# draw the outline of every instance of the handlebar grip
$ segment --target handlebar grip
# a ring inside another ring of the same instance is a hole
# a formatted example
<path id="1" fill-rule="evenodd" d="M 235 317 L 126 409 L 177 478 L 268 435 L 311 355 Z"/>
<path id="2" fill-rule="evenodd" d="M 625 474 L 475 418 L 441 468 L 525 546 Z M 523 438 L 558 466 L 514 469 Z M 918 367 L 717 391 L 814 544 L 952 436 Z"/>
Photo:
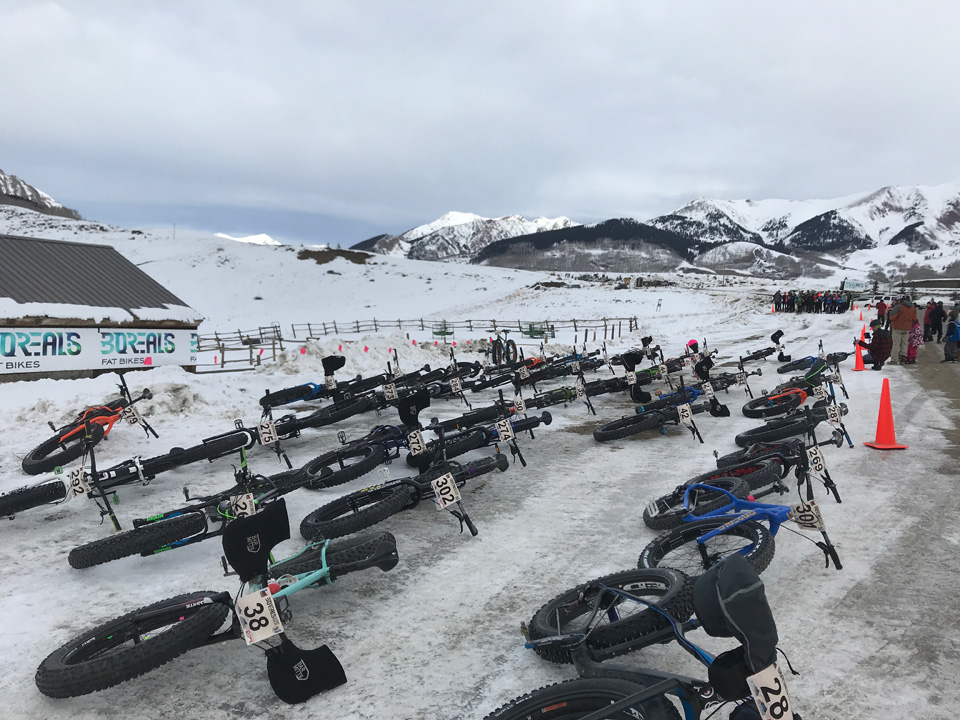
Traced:
<path id="1" fill-rule="evenodd" d="M 144 389 L 141 393 L 140 398 L 143 399 L 147 400 L 152 399 L 153 396 L 151 391 L 148 389 Z"/>
<path id="2" fill-rule="evenodd" d="M 461 513 L 463 521 L 469 530 L 472 536 L 478 536 L 478 530 L 472 521 L 469 517 L 468 513 L 463 509 L 461 504 Z"/>

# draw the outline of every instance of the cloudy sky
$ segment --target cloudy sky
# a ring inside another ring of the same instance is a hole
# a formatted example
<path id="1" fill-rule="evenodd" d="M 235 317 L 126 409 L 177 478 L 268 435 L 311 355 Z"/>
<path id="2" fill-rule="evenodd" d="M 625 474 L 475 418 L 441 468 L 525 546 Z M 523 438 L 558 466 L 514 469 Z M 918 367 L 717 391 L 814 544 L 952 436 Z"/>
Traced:
<path id="1" fill-rule="evenodd" d="M 5 69 L 0 127 L 0 169 L 34 185 L 88 218 L 130 226 L 175 224 L 225 232 L 352 244 L 380 232 L 398 233 L 455 210 L 483 215 L 566 216 L 583 223 L 621 216 L 647 220 L 699 196 L 733 199 L 837 197 L 890 185 L 931 185 L 958 180 L 960 96 L 954 85 L 960 58 L 960 4 L 956 0 L 700 1 L 509 0 L 369 1 L 284 0 L 60 1 L 1 0 L 0 55 Z"/>

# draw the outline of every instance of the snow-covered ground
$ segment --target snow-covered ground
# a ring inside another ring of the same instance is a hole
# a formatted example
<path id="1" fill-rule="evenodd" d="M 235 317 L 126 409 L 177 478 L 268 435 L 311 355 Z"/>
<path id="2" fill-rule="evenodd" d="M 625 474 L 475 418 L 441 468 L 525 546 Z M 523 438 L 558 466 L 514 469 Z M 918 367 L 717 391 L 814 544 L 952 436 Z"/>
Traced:
<path id="1" fill-rule="evenodd" d="M 131 558 L 79 572 L 65 562 L 70 548 L 111 533 L 87 500 L 31 511 L 4 522 L 0 559 L 8 574 L 0 592 L 0 691 L 23 718 L 267 718 L 282 713 L 305 718 L 479 718 L 518 694 L 574 676 L 571 667 L 548 664 L 523 647 L 518 625 L 554 595 L 586 579 L 635 566 L 640 550 L 655 536 L 640 521 L 644 503 L 714 465 L 712 451 L 732 452 L 734 435 L 755 423 L 739 413 L 745 396 L 735 389 L 728 397 L 732 417 L 701 419 L 702 446 L 683 430 L 600 445 L 589 434 L 596 424 L 633 411 L 625 397 L 600 396 L 595 418 L 581 405 L 553 408 L 554 423 L 521 444 L 529 466 L 480 478 L 464 487 L 464 499 L 480 535 L 458 534 L 455 520 L 425 504 L 381 524 L 396 535 L 401 562 L 393 571 L 356 573 L 321 591 L 300 593 L 291 602 L 290 638 L 305 648 L 328 643 L 346 668 L 348 684 L 292 709 L 277 700 L 268 685 L 262 652 L 235 642 L 197 650 L 141 678 L 106 691 L 70 700 L 50 700 L 36 690 L 32 676 L 43 657 L 88 627 L 141 605 L 195 589 L 236 590 L 235 578 L 222 577 L 217 543 L 209 542 L 147 558 Z M 819 497 L 845 569 L 824 569 L 819 549 L 786 530 L 778 536 L 776 559 L 763 575 L 784 647 L 801 676 L 789 679 L 796 706 L 806 719 L 953 718 L 960 699 L 956 586 L 960 540 L 955 501 L 957 406 L 935 391 L 924 389 L 908 367 L 853 374 L 843 375 L 851 396 L 846 423 L 856 447 L 828 450 L 826 459 L 845 502 Z M 779 327 L 793 357 L 814 353 L 821 338 L 827 350 L 846 350 L 861 327 L 856 314 L 813 316 L 773 315 L 762 283 L 717 286 L 719 279 L 685 278 L 674 288 L 616 291 L 609 286 L 531 290 L 545 274 L 384 258 L 359 266 L 340 259 L 325 265 L 296 259 L 296 248 L 238 243 L 223 238 L 143 236 L 111 231 L 89 241 L 110 242 L 207 318 L 201 332 L 347 317 L 583 317 L 637 315 L 641 331 L 608 346 L 611 351 L 637 343 L 647 332 L 674 355 L 690 337 L 705 338 L 726 361 L 769 344 L 767 337 Z M 192 375 L 174 367 L 127 375 L 132 389 L 150 387 L 155 397 L 142 405 L 161 438 L 148 440 L 135 428 L 118 426 L 98 449 L 98 465 L 164 452 L 228 430 L 236 418 L 256 422 L 262 392 L 321 379 L 320 358 L 341 348 L 348 361 L 341 376 L 381 370 L 395 347 L 403 369 L 447 362 L 446 349 L 405 333 L 326 339 L 248 373 Z M 0 384 L 0 492 L 25 484 L 19 458 L 73 413 L 112 394 L 115 377 Z M 230 461 L 222 460 L 165 473 L 148 485 L 121 488 L 117 510 L 123 523 L 183 504 L 182 486 L 199 495 L 231 484 Z M 299 466 L 337 443 L 339 429 L 356 438 L 379 421 L 369 414 L 328 429 L 309 430 L 285 447 Z M 881 382 L 890 376 L 898 435 L 911 449 L 886 454 L 861 446 L 874 435 Z M 284 555 L 301 547 L 296 527 L 307 511 L 377 481 L 374 473 L 341 487 L 287 496 L 294 537 L 278 549 Z M 638 652 L 635 662 L 701 675 L 687 655 L 670 644 Z M 281 469 L 272 453 L 259 449 L 251 454 L 252 469 L 266 474 Z M 443 400 L 424 412 L 425 417 L 458 415 L 464 406 Z M 776 385 L 775 364 L 766 363 L 753 391 Z M 698 636 L 710 650 L 733 646 Z M 494 399 L 490 390 L 473 400 L 475 406 Z"/>

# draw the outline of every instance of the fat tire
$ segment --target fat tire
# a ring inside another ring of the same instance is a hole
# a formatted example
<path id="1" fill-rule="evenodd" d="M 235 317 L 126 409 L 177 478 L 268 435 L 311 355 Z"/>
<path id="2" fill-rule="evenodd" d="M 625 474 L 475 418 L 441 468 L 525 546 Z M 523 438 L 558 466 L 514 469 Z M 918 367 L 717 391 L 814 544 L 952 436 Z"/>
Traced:
<path id="1" fill-rule="evenodd" d="M 367 396 L 348 399 L 334 405 L 327 406 L 307 416 L 300 421 L 300 428 L 315 427 L 321 427 L 333 424 L 366 411 L 372 407 L 375 402 Z"/>
<path id="2" fill-rule="evenodd" d="M 392 551 L 392 558 L 380 568 L 386 570 L 395 566 L 397 561 L 395 537 L 390 533 L 383 531 L 362 534 L 331 540 L 324 549 L 323 544 L 311 545 L 304 551 L 291 559 L 269 566 L 270 577 L 279 577 L 286 574 L 293 575 L 314 572 L 324 567 L 324 559 L 330 571 L 330 579 L 334 580 L 360 567 L 367 567 L 369 560 L 380 554 L 385 542 Z"/>
<path id="3" fill-rule="evenodd" d="M 534 640 L 586 631 L 586 627 L 582 619 L 588 619 L 592 615 L 597 597 L 601 594 L 609 596 L 599 585 L 605 585 L 629 591 L 639 585 L 641 596 L 654 596 L 658 607 L 679 622 L 686 621 L 693 612 L 693 586 L 682 572 L 666 568 L 642 568 L 618 572 L 584 583 L 562 593 L 540 608 L 533 616 L 529 625 L 530 640 Z M 623 618 L 610 619 L 616 609 L 628 603 L 630 607 L 641 608 L 639 604 L 613 596 L 598 617 L 605 617 L 609 622 L 594 627 L 586 638 L 587 646 L 594 651 L 605 650 L 609 658 L 632 650 L 631 643 L 651 633 L 669 626 L 669 620 L 657 610 L 645 608 Z M 570 648 L 543 644 L 535 646 L 536 652 L 549 662 L 572 663 Z"/>
<path id="4" fill-rule="evenodd" d="M 732 463 L 728 465 L 695 477 L 685 483 L 687 485 L 698 483 L 710 482 L 714 479 L 724 477 L 741 477 L 747 482 L 749 490 L 757 490 L 772 484 L 781 478 L 783 473 L 782 465 L 777 460 L 770 458 L 755 460 L 747 459 L 738 463 Z"/>
<path id="5" fill-rule="evenodd" d="M 30 487 L 19 488 L 0 496 L 0 517 L 12 516 L 23 511 L 46 504 L 64 499 L 68 490 L 66 484 L 62 481 L 57 480 Z"/>
<path id="6" fill-rule="evenodd" d="M 691 492 L 689 509 L 682 509 L 686 488 L 690 485 L 700 483 L 720 488 L 729 492 L 738 498 L 744 498 L 749 494 L 750 486 L 744 478 L 733 476 L 725 476 L 719 471 L 715 471 L 719 477 L 699 479 L 686 483 L 670 493 L 654 500 L 645 507 L 643 513 L 643 523 L 654 530 L 665 530 L 676 527 L 683 522 L 682 518 L 687 514 L 702 515 L 723 507 L 731 501 L 723 492 L 698 490 Z M 657 512 L 651 513 L 651 505 Z"/>
<path id="7" fill-rule="evenodd" d="M 785 374 L 809 368 L 815 360 L 807 357 L 790 362 L 777 368 L 777 374 Z"/>
<path id="8" fill-rule="evenodd" d="M 306 477 L 306 488 L 315 490 L 343 484 L 367 474 L 387 459 L 387 451 L 384 445 L 377 443 L 346 449 L 342 449 L 325 454 L 313 459 L 301 468 Z M 343 461 L 353 461 L 348 463 Z"/>
<path id="9" fill-rule="evenodd" d="M 487 432 L 481 428 L 472 428 L 456 436 L 450 441 L 445 443 L 446 456 L 449 460 L 486 445 L 488 440 Z M 431 441 L 424 452 L 417 455 L 407 453 L 406 462 L 408 466 L 417 468 L 421 471 L 438 460 L 440 456 L 438 441 Z"/>
<path id="10" fill-rule="evenodd" d="M 341 537 L 369 528 L 399 512 L 414 498 L 416 490 L 409 485 L 400 483 L 376 489 L 365 489 L 351 493 L 321 507 L 307 515 L 300 524 L 301 535 L 308 540 L 327 539 Z"/>
<path id="11" fill-rule="evenodd" d="M 731 517 L 719 517 L 687 522 L 658 536 L 645 547 L 638 560 L 638 567 L 673 567 L 693 578 L 709 570 L 701 560 L 696 541 L 702 535 L 730 522 Z M 753 520 L 747 520 L 729 528 L 708 542 L 712 565 L 726 556 L 745 548 L 750 549 L 742 553 L 758 574 L 768 567 L 773 558 L 775 550 L 774 538 L 765 526 Z"/>
<path id="12" fill-rule="evenodd" d="M 201 644 L 221 626 L 229 613 L 229 608 L 220 601 L 183 608 L 185 603 L 198 602 L 219 594 L 211 591 L 202 591 L 178 596 L 146 606 L 101 625 L 73 639 L 49 655 L 38 667 L 35 677 L 36 686 L 44 695 L 57 698 L 80 696 L 114 686 L 155 669 Z M 137 644 L 124 647 L 116 641 L 134 634 L 140 637 L 161 627 L 167 627 L 163 631 L 144 638 Z M 170 614 L 144 621 L 143 615 L 167 609 Z M 92 653 L 92 657 L 82 660 L 74 660 L 78 653 Z"/>
<path id="13" fill-rule="evenodd" d="M 84 444 L 84 434 L 82 430 L 68 440 L 66 445 L 61 448 L 60 441 L 63 436 L 78 429 L 79 425 L 73 424 L 64 428 L 28 452 L 23 458 L 21 464 L 23 471 L 30 476 L 54 471 L 57 467 L 62 466 L 78 458 L 83 454 Z M 92 421 L 90 427 L 92 445 L 96 445 L 104 438 L 105 432 L 104 427 Z"/>
<path id="14" fill-rule="evenodd" d="M 787 394 L 779 394 L 773 398 L 769 396 L 758 397 L 748 401 L 742 406 L 742 413 L 747 417 L 756 419 L 776 416 L 784 414 L 800 406 L 805 398 L 796 392 Z"/>
<path id="15" fill-rule="evenodd" d="M 585 678 L 572 680 L 544 687 L 514 700 L 486 716 L 485 720 L 578 720 L 624 698 L 644 690 L 643 686 L 619 679 L 603 678 Z M 633 708 L 611 717 L 612 720 L 680 720 L 681 716 L 675 707 L 661 695 L 644 703 L 641 708 Z"/>
<path id="16" fill-rule="evenodd" d="M 597 426 L 592 433 L 596 441 L 603 442 L 624 438 L 661 426 L 666 418 L 658 410 L 647 413 L 624 417 L 618 420 Z"/>
<path id="17" fill-rule="evenodd" d="M 149 554 L 159 551 L 171 543 L 184 539 L 203 531 L 206 527 L 206 519 L 200 512 L 191 512 L 120 533 L 74 548 L 68 555 L 68 561 L 71 567 L 80 569 L 102 564 L 125 557 L 138 554 Z"/>
<path id="18" fill-rule="evenodd" d="M 805 416 L 800 416 L 769 421 L 765 425 L 749 429 L 735 436 L 735 442 L 738 446 L 743 447 L 759 443 L 770 443 L 778 440 L 782 440 L 797 435 L 804 435 L 818 423 L 809 423 Z"/>

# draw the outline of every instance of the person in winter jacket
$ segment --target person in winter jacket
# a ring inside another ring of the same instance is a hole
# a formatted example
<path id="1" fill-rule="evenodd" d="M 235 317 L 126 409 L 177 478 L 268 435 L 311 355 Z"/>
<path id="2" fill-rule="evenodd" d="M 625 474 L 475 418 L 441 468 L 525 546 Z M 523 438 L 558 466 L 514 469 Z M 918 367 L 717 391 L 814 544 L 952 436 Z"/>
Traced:
<path id="1" fill-rule="evenodd" d="M 942 343 L 943 330 L 942 323 L 947 317 L 947 313 L 944 309 L 942 300 L 936 304 L 936 307 L 932 309 L 930 316 L 931 330 L 931 340 L 934 333 L 937 333 L 937 343 Z"/>
<path id="2" fill-rule="evenodd" d="M 918 320 L 915 324 L 908 337 L 908 348 L 905 363 L 913 365 L 916 364 L 917 355 L 919 348 L 923 346 L 923 329 Z"/>
<path id="3" fill-rule="evenodd" d="M 871 369 L 879 371 L 890 356 L 892 344 L 891 332 L 883 328 L 883 321 L 878 319 L 871 322 L 871 327 L 872 335 L 869 343 L 857 340 L 857 344 L 869 351 L 863 357 L 864 364 L 872 364 Z"/>
<path id="4" fill-rule="evenodd" d="M 932 341 L 930 318 L 931 312 L 937 306 L 935 301 L 932 297 L 927 304 L 924 312 L 923 323 L 923 341 Z"/>
<path id="5" fill-rule="evenodd" d="M 876 305 L 876 309 L 878 313 L 878 319 L 885 321 L 888 308 L 887 304 L 882 300 Z"/>
<path id="6" fill-rule="evenodd" d="M 892 348 L 890 354 L 890 363 L 896 365 L 906 360 L 908 348 L 908 337 L 918 319 L 917 312 L 909 296 L 903 296 L 890 310 L 888 314 L 888 322 L 891 329 L 892 339 Z"/>
<path id="7" fill-rule="evenodd" d="M 958 310 L 955 308 L 950 310 L 944 341 L 944 359 L 940 362 L 947 362 L 956 363 L 958 359 L 958 347 L 960 347 L 960 321 L 958 321 Z"/>

